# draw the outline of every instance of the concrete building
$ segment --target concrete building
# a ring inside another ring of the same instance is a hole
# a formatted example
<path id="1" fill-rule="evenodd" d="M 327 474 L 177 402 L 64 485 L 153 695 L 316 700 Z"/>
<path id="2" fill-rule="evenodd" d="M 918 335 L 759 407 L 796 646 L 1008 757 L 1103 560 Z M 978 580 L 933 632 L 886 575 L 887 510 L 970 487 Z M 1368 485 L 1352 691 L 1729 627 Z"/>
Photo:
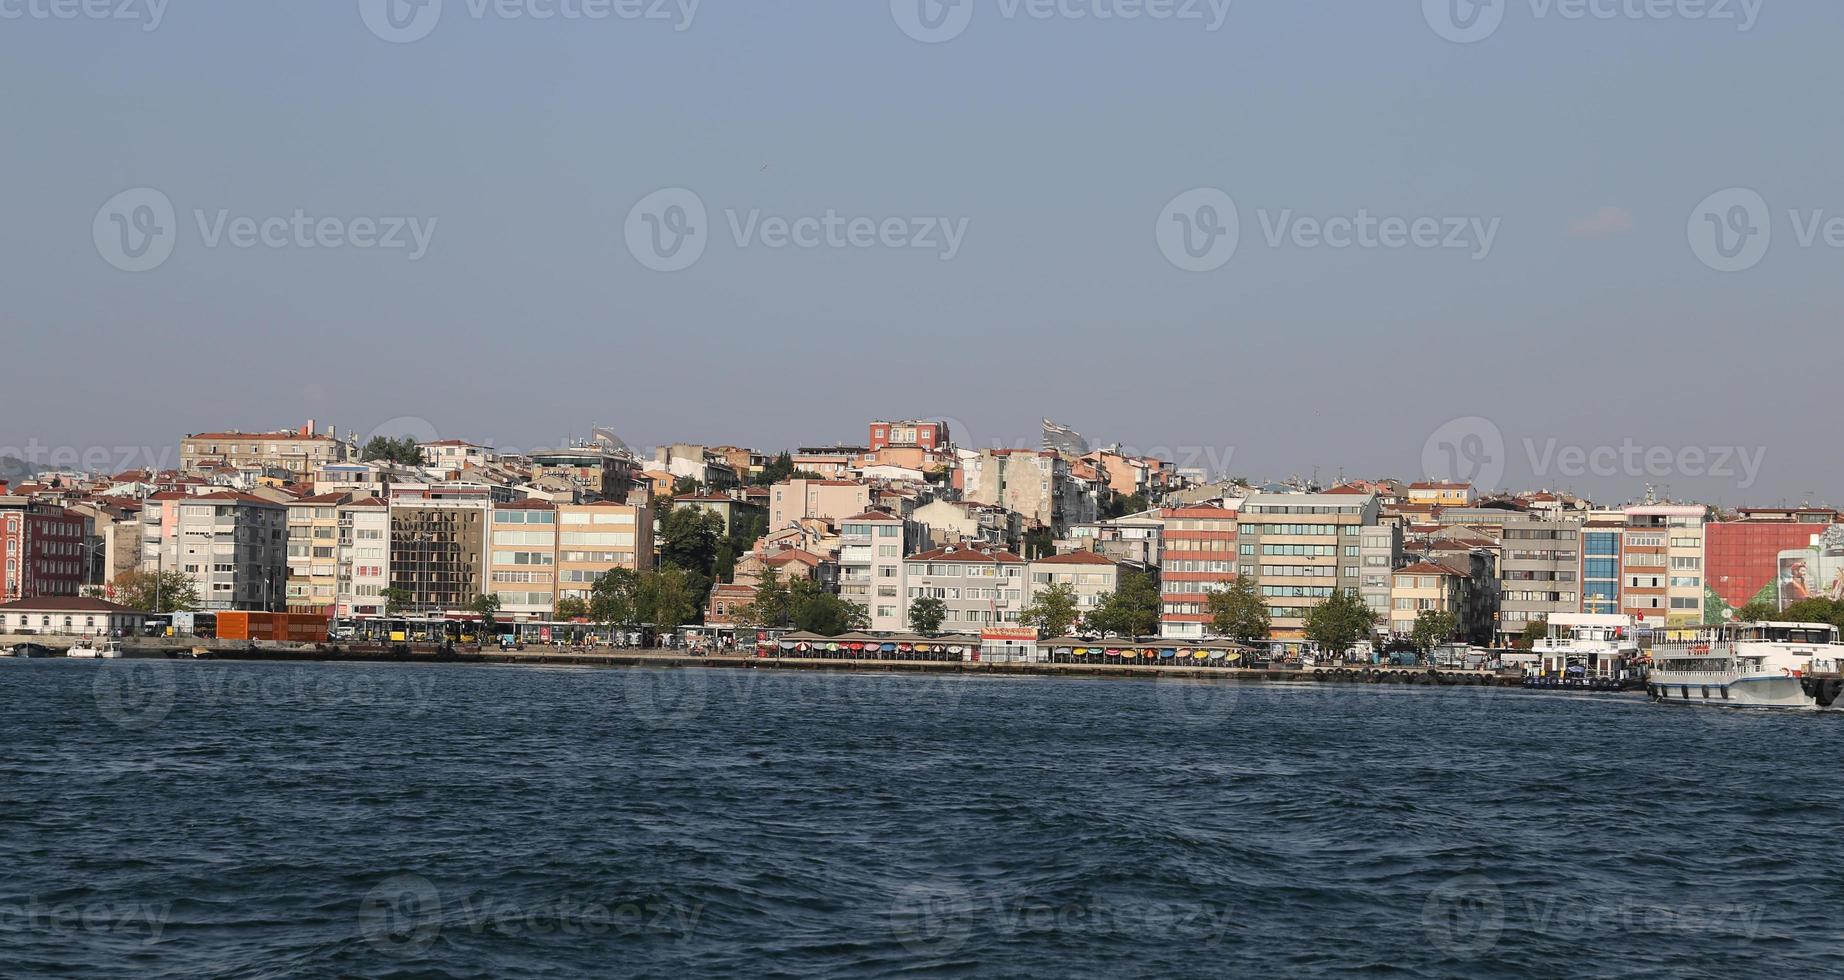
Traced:
<path id="1" fill-rule="evenodd" d="M 872 631 L 901 632 L 909 628 L 905 620 L 905 556 L 913 552 L 922 539 L 919 526 L 896 515 L 880 511 L 868 511 L 843 520 L 839 561 L 839 595 L 865 608 Z"/>
<path id="2" fill-rule="evenodd" d="M 391 529 L 390 506 L 383 500 L 375 497 L 349 498 L 337 508 L 339 536 L 338 553 L 336 615 L 341 618 L 381 616 L 387 612 L 383 591 L 390 586 L 390 550 Z"/>
<path id="3" fill-rule="evenodd" d="M 1028 527 L 1046 527 L 1061 531 L 1071 525 L 1092 522 L 1099 517 L 1099 499 L 1094 485 L 1074 478 L 1066 461 L 1054 452 L 997 449 L 981 451 L 977 481 L 967 484 L 962 497 L 966 500 L 1000 506 L 1020 513 Z"/>
<path id="4" fill-rule="evenodd" d="M 1582 532 L 1581 613 L 1597 615 L 1619 615 L 1622 608 L 1621 598 L 1624 515 L 1592 514 L 1584 520 Z"/>
<path id="5" fill-rule="evenodd" d="M 335 429 L 320 434 L 312 420 L 298 429 L 263 433 L 247 433 L 238 431 L 210 432 L 187 435 L 181 440 L 181 470 L 190 474 L 201 474 L 226 469 L 284 472 L 297 482 L 308 482 L 325 464 L 345 462 L 357 454 L 355 447 L 339 439 Z"/>
<path id="6" fill-rule="evenodd" d="M 1495 565 L 1490 552 L 1482 551 L 1467 555 L 1451 556 L 1412 564 L 1396 571 L 1392 578 L 1391 609 L 1387 622 L 1388 632 L 1404 639 L 1412 634 L 1415 623 L 1422 612 L 1445 612 L 1454 615 L 1459 641 L 1488 646 L 1492 642 L 1497 610 Z"/>
<path id="7" fill-rule="evenodd" d="M 333 493 L 297 499 L 287 505 L 288 523 L 286 604 L 289 613 L 332 615 L 338 602 L 339 582 L 339 547 L 340 529 L 339 506 L 350 499 L 347 494 Z"/>
<path id="8" fill-rule="evenodd" d="M 557 589 L 558 507 L 549 501 L 529 500 L 497 504 L 492 507 L 492 527 L 488 550 L 488 594 L 499 597 L 501 619 L 511 621 L 552 619 Z"/>
<path id="9" fill-rule="evenodd" d="M 472 467 L 485 467 L 496 460 L 496 456 L 491 447 L 477 445 L 460 440 L 450 439 L 421 444 L 420 448 L 422 452 L 425 466 L 448 472 L 456 472 Z"/>
<path id="10" fill-rule="evenodd" d="M 1402 529 L 1398 524 L 1366 526 L 1361 535 L 1359 593 L 1373 612 L 1377 614 L 1379 623 L 1389 620 L 1392 607 L 1393 572 L 1404 563 Z"/>
<path id="11" fill-rule="evenodd" d="M 869 510 L 871 506 L 871 488 L 867 484 L 850 480 L 826 479 L 793 479 L 774 485 L 771 489 L 769 527 L 771 531 L 782 531 L 802 520 L 813 518 L 824 520 L 836 525 L 846 518 Z"/>
<path id="12" fill-rule="evenodd" d="M 930 549 L 961 543 L 983 543 L 1007 550 L 1019 547 L 1023 533 L 1023 519 L 1016 512 L 994 505 L 937 499 L 914 509 L 910 517 L 923 527 L 923 544 Z"/>
<path id="13" fill-rule="evenodd" d="M 669 473 L 676 479 L 690 479 L 703 486 L 725 488 L 737 485 L 742 477 L 724 453 L 709 449 L 701 445 L 679 443 L 656 448 L 653 464 L 650 469 Z"/>
<path id="14" fill-rule="evenodd" d="M 627 503 L 605 501 L 587 504 L 560 505 L 557 510 L 557 599 L 572 598 L 589 600 L 597 581 L 615 568 L 638 571 L 653 568 L 655 510 L 645 498 L 637 494 Z"/>
<path id="15" fill-rule="evenodd" d="M 1364 528 L 1377 526 L 1380 508 L 1376 497 L 1366 494 L 1259 493 L 1245 499 L 1238 514 L 1238 573 L 1255 577 L 1269 609 L 1274 639 L 1294 641 L 1303 640 L 1306 611 L 1340 590 L 1361 591 Z M 1168 528 L 1166 540 L 1169 552 L 1172 531 Z"/>
<path id="16" fill-rule="evenodd" d="M 951 435 L 947 422 L 907 420 L 898 422 L 872 421 L 869 428 L 868 451 L 875 452 L 890 447 L 911 447 L 932 451 L 941 449 L 951 444 Z"/>
<path id="17" fill-rule="evenodd" d="M 487 591 L 488 530 L 494 501 L 486 495 L 447 499 L 399 498 L 391 502 L 390 574 L 392 588 L 408 592 L 406 613 L 427 615 L 463 611 Z"/>
<path id="18" fill-rule="evenodd" d="M 0 496 L 0 601 L 77 596 L 85 583 L 89 562 L 86 550 L 88 521 L 83 515 L 17 495 Z"/>
<path id="19" fill-rule="evenodd" d="M 1733 520 L 1707 524 L 1705 536 L 1705 574 L 1706 598 L 1713 608 L 1706 609 L 1705 621 L 1719 621 L 1724 610 L 1732 614 L 1753 600 L 1779 605 L 1780 553 L 1810 547 L 1812 535 L 1821 533 L 1838 520 L 1838 512 L 1827 508 L 1742 508 Z"/>
<path id="20" fill-rule="evenodd" d="M 1410 484 L 1406 489 L 1404 496 L 1408 503 L 1424 505 L 1466 507 L 1472 506 L 1474 499 L 1474 490 L 1470 484 L 1451 482 L 1419 482 Z"/>
<path id="21" fill-rule="evenodd" d="M 1160 571 L 1162 605 L 1161 636 L 1177 639 L 1203 639 L 1209 631 L 1208 593 L 1232 586 L 1240 573 L 1238 557 L 1239 533 L 1238 510 L 1217 506 L 1198 506 L 1167 509 L 1161 512 L 1162 529 Z M 1251 562 L 1250 578 L 1256 574 Z"/>
<path id="22" fill-rule="evenodd" d="M 1517 517 L 1502 524 L 1499 530 L 1499 604 L 1498 640 L 1502 646 L 1520 635 L 1531 622 L 1545 622 L 1551 614 L 1580 612 L 1581 606 L 1580 578 L 1582 522 L 1573 519 L 1552 521 L 1529 517 Z"/>
<path id="23" fill-rule="evenodd" d="M 1632 617 L 1638 626 L 1655 628 L 1699 624 L 1702 620 L 1704 600 L 1703 565 L 1707 509 L 1704 505 L 1644 504 L 1624 508 L 1625 525 L 1622 537 L 1622 613 Z"/>
<path id="24" fill-rule="evenodd" d="M 159 493 L 148 501 L 161 504 L 159 519 L 149 526 L 147 509 L 143 513 L 144 528 L 152 532 L 155 546 L 151 556 L 143 554 L 143 571 L 179 571 L 192 579 L 203 611 L 286 611 L 288 507 L 248 494 L 225 491 L 200 495 Z"/>
<path id="25" fill-rule="evenodd" d="M 1080 551 L 1040 558 L 1030 562 L 1026 605 L 1041 590 L 1057 585 L 1068 585 L 1075 591 L 1078 611 L 1086 618 L 1118 589 L 1122 564 L 1096 552 Z"/>
<path id="26" fill-rule="evenodd" d="M 911 556 L 905 562 L 906 607 L 903 616 L 907 620 L 907 604 L 924 597 L 940 598 L 945 605 L 944 631 L 964 631 L 992 625 L 1017 624 L 1028 587 L 1026 561 L 1011 552 L 950 545 Z"/>
<path id="27" fill-rule="evenodd" d="M 1072 525 L 1064 538 L 1057 542 L 1058 551 L 1092 551 L 1120 561 L 1152 567 L 1161 565 L 1164 519 L 1160 510 L 1149 511 L 1096 522 Z"/>
<path id="28" fill-rule="evenodd" d="M 67 596 L 23 598 L 0 605 L 0 634 L 83 636 L 134 635 L 140 633 L 145 617 L 143 612 L 97 598 Z"/>
<path id="29" fill-rule="evenodd" d="M 579 446 L 530 452 L 531 479 L 535 482 L 551 477 L 560 479 L 577 489 L 584 501 L 612 500 L 626 501 L 635 476 L 640 472 L 630 456 L 599 446 Z"/>

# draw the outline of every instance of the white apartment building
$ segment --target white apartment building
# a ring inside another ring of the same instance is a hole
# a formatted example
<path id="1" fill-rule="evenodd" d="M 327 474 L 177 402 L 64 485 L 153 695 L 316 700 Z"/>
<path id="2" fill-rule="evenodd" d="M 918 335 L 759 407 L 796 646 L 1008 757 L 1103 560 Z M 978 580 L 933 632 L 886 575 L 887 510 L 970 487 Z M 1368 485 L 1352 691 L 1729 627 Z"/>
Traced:
<path id="1" fill-rule="evenodd" d="M 905 623 L 907 619 L 907 604 L 924 597 L 942 599 L 946 614 L 942 625 L 943 631 L 973 631 L 989 625 L 1017 624 L 1028 591 L 1027 562 L 1013 552 L 952 545 L 911 556 L 905 562 Z"/>
<path id="2" fill-rule="evenodd" d="M 387 606 L 381 592 L 390 586 L 390 507 L 377 497 L 346 501 L 338 507 L 338 582 L 336 615 L 342 618 L 385 615 Z"/>
<path id="3" fill-rule="evenodd" d="M 499 618 L 503 620 L 548 620 L 552 618 L 556 597 L 557 507 L 548 501 L 531 499 L 517 502 L 495 504 L 492 513 L 492 528 L 488 541 L 488 594 L 497 596 L 500 602 Z"/>
<path id="4" fill-rule="evenodd" d="M 905 556 L 919 536 L 919 526 L 887 512 L 869 511 L 843 520 L 839 563 L 841 597 L 863 607 L 870 618 L 870 630 L 882 632 L 904 632 L 909 628 L 905 618 Z"/>
<path id="5" fill-rule="evenodd" d="M 174 493 L 158 494 L 148 500 L 161 505 L 153 521 L 144 510 L 144 571 L 177 570 L 192 578 L 203 610 L 285 611 L 287 578 L 287 507 L 256 496 L 227 491 L 194 496 Z"/>

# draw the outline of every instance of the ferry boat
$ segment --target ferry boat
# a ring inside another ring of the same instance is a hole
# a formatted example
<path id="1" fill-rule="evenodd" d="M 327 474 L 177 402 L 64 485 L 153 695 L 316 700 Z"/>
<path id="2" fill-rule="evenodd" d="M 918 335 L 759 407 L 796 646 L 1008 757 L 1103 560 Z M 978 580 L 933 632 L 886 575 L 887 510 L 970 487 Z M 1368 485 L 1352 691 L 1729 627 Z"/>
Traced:
<path id="1" fill-rule="evenodd" d="M 1648 692 L 1657 702 L 1779 708 L 1831 709 L 1838 706 L 1841 683 L 1837 677 L 1844 654 L 1837 626 L 1823 623 L 1762 622 L 1666 629 L 1663 639 L 1652 648 L 1653 667 L 1648 680 Z"/>
<path id="2" fill-rule="evenodd" d="M 67 652 L 67 657 L 78 659 L 121 659 L 124 655 L 120 645 L 113 640 L 85 637 L 75 642 Z"/>
<path id="3" fill-rule="evenodd" d="M 1533 677 L 1565 681 L 1619 683 L 1638 680 L 1643 671 L 1641 652 L 1634 634 L 1632 619 L 1626 615 L 1554 613 L 1547 618 L 1547 635 L 1533 644 L 1532 652 L 1537 660 L 1531 671 Z"/>

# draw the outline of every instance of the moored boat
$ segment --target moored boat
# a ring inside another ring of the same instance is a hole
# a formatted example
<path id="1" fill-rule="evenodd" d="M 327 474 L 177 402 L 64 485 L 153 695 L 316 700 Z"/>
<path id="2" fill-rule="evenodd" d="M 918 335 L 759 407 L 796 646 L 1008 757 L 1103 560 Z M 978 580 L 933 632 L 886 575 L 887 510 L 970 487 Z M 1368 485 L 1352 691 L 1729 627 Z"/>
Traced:
<path id="1" fill-rule="evenodd" d="M 1707 704 L 1744 707 L 1831 709 L 1839 706 L 1840 685 L 1836 679 L 1844 652 L 1837 627 L 1826 623 L 1762 622 L 1670 629 L 1652 651 L 1653 664 L 1646 689 L 1656 702 L 1678 704 Z"/>

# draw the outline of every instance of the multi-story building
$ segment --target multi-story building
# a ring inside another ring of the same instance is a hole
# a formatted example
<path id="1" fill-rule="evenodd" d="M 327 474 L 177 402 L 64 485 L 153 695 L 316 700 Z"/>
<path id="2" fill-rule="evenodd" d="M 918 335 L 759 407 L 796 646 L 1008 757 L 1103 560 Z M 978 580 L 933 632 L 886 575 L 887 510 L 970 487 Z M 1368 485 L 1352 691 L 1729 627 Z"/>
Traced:
<path id="1" fill-rule="evenodd" d="M 1706 621 L 1720 621 L 1722 611 L 1736 611 L 1755 599 L 1777 605 L 1780 552 L 1808 548 L 1812 537 L 1838 520 L 1838 512 L 1827 508 L 1750 508 L 1739 511 L 1736 520 L 1710 523 L 1706 528 L 1705 595 L 1711 608 L 1706 609 Z"/>
<path id="2" fill-rule="evenodd" d="M 340 534 L 339 506 L 351 498 L 345 494 L 333 493 L 299 499 L 287 505 L 288 520 L 286 601 L 288 612 L 331 614 L 338 601 L 339 581 L 338 553 Z"/>
<path id="3" fill-rule="evenodd" d="M 450 439 L 421 444 L 424 465 L 447 472 L 457 472 L 472 467 L 485 467 L 496 458 L 491 447 L 473 444 L 462 440 Z"/>
<path id="4" fill-rule="evenodd" d="M 149 500 L 162 504 L 160 519 L 151 526 L 155 544 L 152 560 L 143 555 L 144 571 L 179 571 L 192 579 L 203 610 L 285 611 L 288 573 L 287 550 L 287 507 L 253 495 L 226 491 L 199 495 L 161 493 Z"/>
<path id="5" fill-rule="evenodd" d="M 488 545 L 488 593 L 500 600 L 500 617 L 509 620 L 548 620 L 552 617 L 556 600 L 557 526 L 558 507 L 549 501 L 531 499 L 517 502 L 494 504 L 492 511 L 492 529 Z"/>
<path id="6" fill-rule="evenodd" d="M 1285 641 L 1303 640 L 1306 611 L 1340 590 L 1361 591 L 1364 528 L 1377 526 L 1380 508 L 1375 496 L 1364 494 L 1259 493 L 1245 499 L 1238 514 L 1237 573 L 1255 577 L 1269 610 L 1273 638 Z M 1172 531 L 1168 528 L 1166 540 L 1169 552 Z"/>
<path id="7" fill-rule="evenodd" d="M 337 507 L 338 530 L 338 580 L 336 615 L 342 618 L 382 616 L 387 612 L 387 602 L 383 596 L 384 590 L 390 587 L 391 523 L 390 506 L 382 499 L 371 497 L 354 499 L 350 497 Z"/>
<path id="8" fill-rule="evenodd" d="M 906 605 L 920 598 L 940 598 L 945 605 L 944 631 L 968 631 L 991 625 L 1016 624 L 1027 598 L 1026 560 L 1011 552 L 962 546 L 949 546 L 910 556 L 905 562 Z"/>
<path id="9" fill-rule="evenodd" d="M 875 421 L 870 423 L 868 449 L 872 453 L 888 447 L 914 447 L 932 451 L 946 447 L 951 443 L 951 435 L 947 423 L 938 421 L 931 422 L 927 421 L 906 420 L 897 422 Z"/>
<path id="10" fill-rule="evenodd" d="M 1403 563 L 1403 536 L 1400 524 L 1380 524 L 1373 526 L 1365 526 L 1361 536 L 1359 593 L 1381 623 L 1389 619 L 1392 607 L 1393 571 Z"/>
<path id="11" fill-rule="evenodd" d="M 1389 632 L 1398 637 L 1411 636 L 1417 620 L 1423 612 L 1441 612 L 1453 614 L 1456 626 L 1456 638 L 1466 642 L 1484 645 L 1492 642 L 1497 610 L 1496 583 L 1493 557 L 1489 551 L 1481 550 L 1468 555 L 1457 555 L 1416 563 L 1398 570 L 1392 575 L 1392 595 L 1388 626 Z"/>
<path id="12" fill-rule="evenodd" d="M 1099 502 L 1096 487 L 1092 482 L 1075 480 L 1068 464 L 1059 454 L 1042 451 L 995 449 L 981 451 L 977 480 L 967 483 L 963 497 L 969 501 L 996 505 L 1018 512 L 1030 527 L 1048 527 L 1060 531 L 1074 524 L 1093 522 L 1098 518 Z"/>
<path id="13" fill-rule="evenodd" d="M 87 554 L 86 518 L 80 514 L 20 496 L 0 496 L 0 601 L 77 596 L 86 582 Z"/>
<path id="14" fill-rule="evenodd" d="M 656 448 L 652 469 L 668 472 L 676 479 L 690 479 L 701 485 L 723 488 L 733 486 L 740 482 L 741 475 L 731 464 L 727 455 L 696 444 L 673 444 Z"/>
<path id="15" fill-rule="evenodd" d="M 1122 564 L 1096 552 L 1077 551 L 1032 560 L 1029 564 L 1029 582 L 1026 598 L 1027 604 L 1039 591 L 1057 585 L 1067 585 L 1074 590 L 1078 612 L 1085 618 L 1099 608 L 1118 588 Z"/>
<path id="16" fill-rule="evenodd" d="M 1067 537 L 1057 542 L 1059 551 L 1093 551 L 1119 561 L 1148 566 L 1157 566 L 1161 564 L 1164 519 L 1160 510 L 1151 510 L 1140 513 L 1089 523 L 1072 525 L 1068 530 Z"/>
<path id="17" fill-rule="evenodd" d="M 1499 605 L 1498 639 L 1503 643 L 1522 634 L 1528 624 L 1545 622 L 1552 613 L 1574 613 L 1581 610 L 1582 522 L 1573 519 L 1556 521 L 1517 516 L 1504 522 L 1499 530 L 1500 554 L 1498 565 Z"/>
<path id="18" fill-rule="evenodd" d="M 320 434 L 312 420 L 297 430 L 260 433 L 248 433 L 236 431 L 199 433 L 185 436 L 181 443 L 181 467 L 183 472 L 197 474 L 228 467 L 240 470 L 262 470 L 286 472 L 297 481 L 311 481 L 323 465 L 348 461 L 354 452 L 352 444 L 339 440 L 336 429 Z"/>
<path id="19" fill-rule="evenodd" d="M 841 597 L 865 608 L 872 631 L 899 632 L 909 629 L 905 619 L 905 556 L 911 552 L 920 539 L 920 530 L 917 525 L 893 514 L 880 511 L 868 511 L 843 520 L 839 561 L 839 592 Z"/>
<path id="20" fill-rule="evenodd" d="M 763 514 L 763 507 L 750 501 L 740 493 L 708 493 L 680 495 L 672 498 L 673 507 L 687 507 L 717 515 L 723 521 L 723 533 L 729 535 L 740 522 L 746 522 Z"/>
<path id="21" fill-rule="evenodd" d="M 994 505 L 937 499 L 914 509 L 909 516 L 923 527 L 925 545 L 931 549 L 964 542 L 981 542 L 1003 549 L 1014 549 L 1019 546 L 1023 534 L 1022 519 L 1016 512 Z"/>
<path id="22" fill-rule="evenodd" d="M 483 495 L 450 499 L 399 498 L 391 502 L 391 530 L 389 568 L 391 587 L 408 593 L 405 612 L 413 614 L 437 614 L 465 610 L 487 592 L 487 535 L 491 516 L 492 498 Z"/>
<path id="23" fill-rule="evenodd" d="M 1411 483 L 1406 489 L 1405 497 L 1408 503 L 1424 505 L 1470 507 L 1474 500 L 1474 490 L 1470 484 L 1453 482 L 1431 482 Z"/>
<path id="24" fill-rule="evenodd" d="M 1642 627 L 1690 626 L 1702 622 L 1704 599 L 1703 569 L 1704 527 L 1709 509 L 1703 505 L 1644 504 L 1625 508 L 1622 566 L 1622 611 Z"/>
<path id="25" fill-rule="evenodd" d="M 585 500 L 626 500 L 634 477 L 639 471 L 631 457 L 598 445 L 535 451 L 529 454 L 532 481 L 536 482 L 555 477 L 565 481 L 580 492 Z"/>
<path id="26" fill-rule="evenodd" d="M 1201 639 L 1207 634 L 1211 617 L 1208 607 L 1208 593 L 1233 585 L 1239 573 L 1238 550 L 1238 510 L 1216 506 L 1197 506 L 1168 509 L 1161 513 L 1162 531 L 1160 563 L 1162 604 L 1161 635 L 1179 639 Z"/>
<path id="27" fill-rule="evenodd" d="M 1624 516 L 1590 515 L 1584 520 L 1581 537 L 1582 544 L 1581 587 L 1581 612 L 1598 615 L 1618 615 L 1621 609 L 1621 557 L 1623 553 Z"/>
<path id="28" fill-rule="evenodd" d="M 557 512 L 557 599 L 574 598 L 588 600 L 596 582 L 616 568 L 637 571 L 652 568 L 654 547 L 654 511 L 643 494 L 635 494 L 627 504 L 608 501 L 585 504 L 559 506 Z"/>
<path id="29" fill-rule="evenodd" d="M 831 479 L 793 479 L 774 485 L 771 489 L 769 531 L 782 531 L 805 519 L 816 518 L 837 524 L 846 518 L 869 510 L 871 505 L 871 488 L 867 484 L 856 481 Z"/>

